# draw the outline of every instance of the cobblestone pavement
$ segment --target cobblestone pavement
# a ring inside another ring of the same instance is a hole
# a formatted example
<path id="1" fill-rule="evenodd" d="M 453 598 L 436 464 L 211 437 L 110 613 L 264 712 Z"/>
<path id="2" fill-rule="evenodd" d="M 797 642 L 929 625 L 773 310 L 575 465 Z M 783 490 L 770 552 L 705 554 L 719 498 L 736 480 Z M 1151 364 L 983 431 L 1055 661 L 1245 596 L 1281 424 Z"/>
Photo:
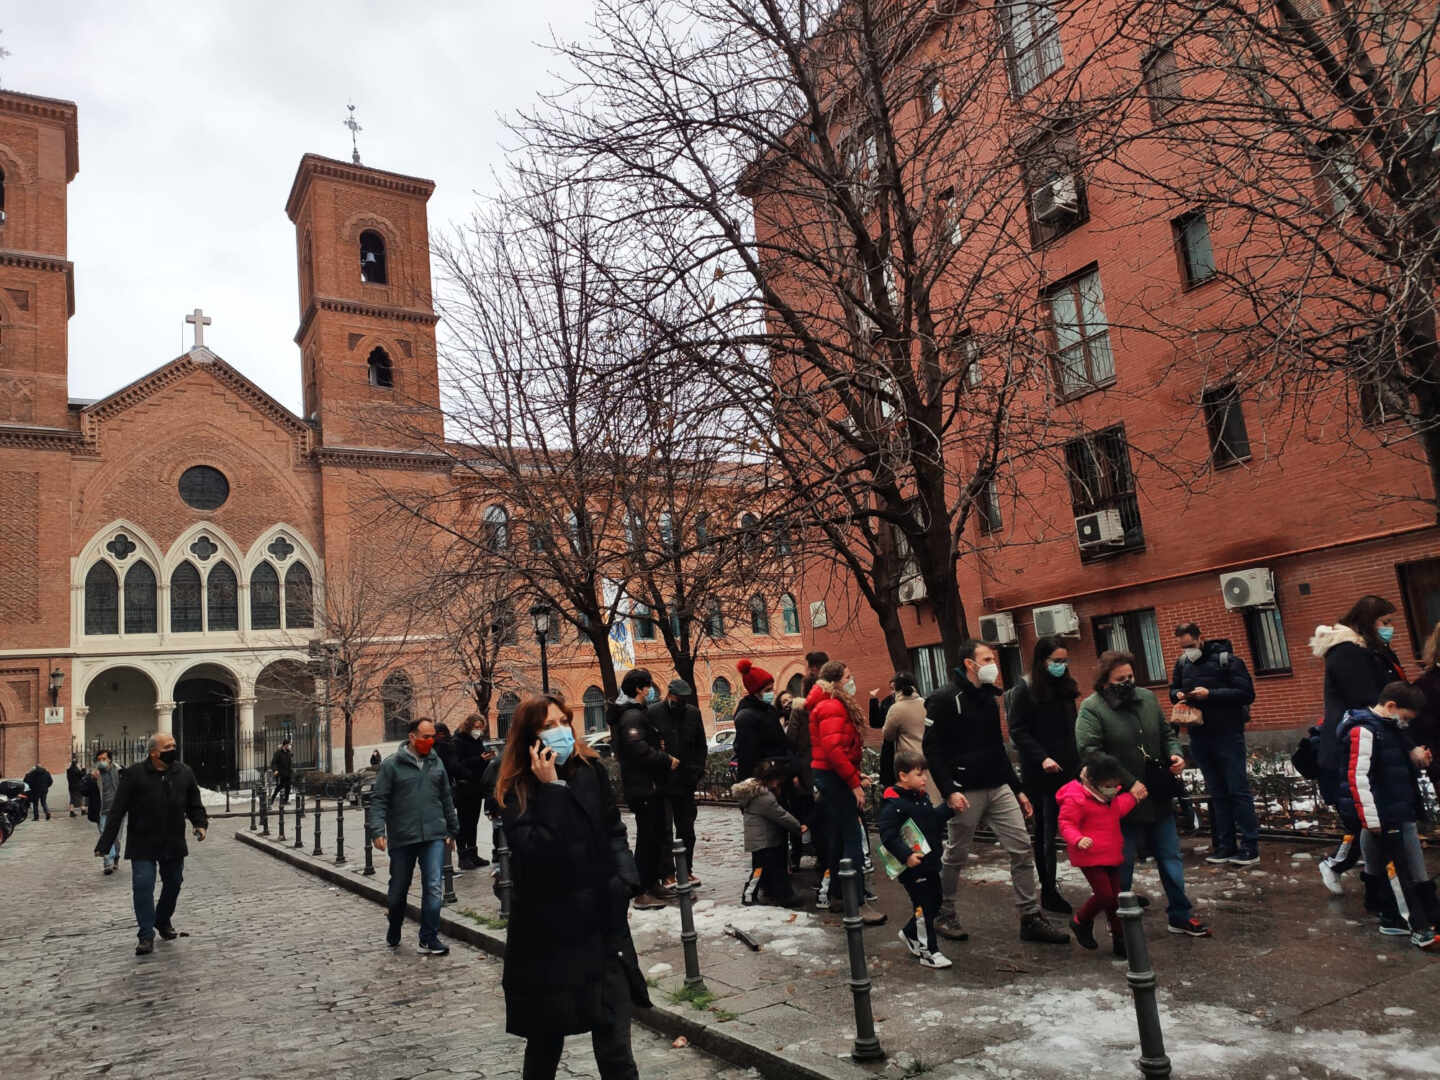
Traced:
<path id="1" fill-rule="evenodd" d="M 175 925 L 192 936 L 157 944 L 153 956 L 136 958 L 128 863 L 114 876 L 103 877 L 93 850 L 96 829 L 86 821 L 57 816 L 52 822 L 26 823 L 0 851 L 0 932 L 4 997 L 0 1010 L 0 1075 L 11 1080 L 93 1077 L 225 1080 L 346 1076 L 378 1080 L 480 1077 L 496 1080 L 518 1079 L 523 1041 L 505 1034 L 499 962 L 461 943 L 444 959 L 417 956 L 413 922 L 398 956 L 383 945 L 384 918 L 379 909 L 233 841 L 234 822 L 219 822 L 205 843 L 192 843 Z M 633 1038 L 641 1076 L 694 1080 L 745 1076 L 692 1048 L 672 1049 L 668 1041 L 637 1025 Z M 568 1040 L 561 1075 L 597 1076 L 587 1037 Z"/>
<path id="2" fill-rule="evenodd" d="M 1183 837 L 1187 891 L 1216 936 L 1201 941 L 1164 933 L 1163 892 L 1152 864 L 1138 870 L 1137 888 L 1158 900 L 1145 919 L 1169 1052 L 1181 1077 L 1229 1080 L 1348 1077 L 1397 1080 L 1440 1075 L 1440 1043 L 1433 1022 L 1440 993 L 1440 959 L 1376 932 L 1374 920 L 1364 914 L 1353 873 L 1344 899 L 1329 899 L 1314 868 L 1325 847 L 1298 842 L 1265 841 L 1261 866 L 1246 870 L 1205 865 L 1201 856 L 1208 838 Z M 996 847 L 980 844 L 964 877 L 959 911 L 973 938 L 944 947 L 956 965 L 949 971 L 925 971 L 908 956 L 896 935 L 906 904 L 899 886 L 881 877 L 873 883 L 891 923 L 865 934 L 879 1038 L 891 1056 L 886 1075 L 917 1067 L 942 1080 L 989 1077 L 1048 1078 L 1130 1071 L 1139 1049 L 1124 963 L 1101 951 L 1020 943 L 1006 860 Z M 737 809 L 701 807 L 696 862 L 705 886 L 697 893 L 696 915 L 702 970 L 724 1030 L 820 1071 L 862 1071 L 842 1062 L 853 1036 L 844 939 L 838 916 L 738 905 L 739 892 L 748 872 Z M 631 915 L 642 966 L 666 992 L 677 989 L 683 964 L 678 944 L 679 916 L 674 907 Z M 494 916 L 497 907 L 488 870 L 458 875 L 453 913 Z M 364 856 L 358 810 L 346 815 L 346 857 L 356 871 Z M 1062 887 L 1076 903 L 1086 895 L 1083 878 L 1061 860 Z M 333 865 L 335 805 L 330 802 L 321 827 L 325 862 Z M 727 924 L 742 926 L 763 948 L 756 954 L 723 932 Z M 313 847 L 313 818 L 306 815 L 305 849 Z M 387 869 L 382 855 L 374 882 L 383 883 Z M 813 887 L 814 874 L 806 870 L 798 883 Z"/>

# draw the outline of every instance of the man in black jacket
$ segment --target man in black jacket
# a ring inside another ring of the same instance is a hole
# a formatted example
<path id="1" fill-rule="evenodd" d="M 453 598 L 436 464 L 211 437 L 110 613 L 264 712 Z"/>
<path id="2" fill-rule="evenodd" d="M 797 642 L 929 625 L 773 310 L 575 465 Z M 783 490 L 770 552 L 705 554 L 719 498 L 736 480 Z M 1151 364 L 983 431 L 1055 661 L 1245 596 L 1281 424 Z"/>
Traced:
<path id="1" fill-rule="evenodd" d="M 966 863 L 974 834 L 979 825 L 987 823 L 1010 858 L 1012 885 L 1020 915 L 1020 940 L 1054 944 L 1069 943 L 1068 933 L 1053 926 L 1043 916 L 1037 896 L 1035 863 L 1025 819 L 1034 813 L 1015 773 L 1002 737 L 999 708 L 999 667 L 992 647 L 970 639 L 961 645 L 961 666 L 955 669 L 955 680 L 926 697 L 926 714 L 931 724 L 924 735 L 923 750 L 935 784 L 955 815 L 949 820 L 941 865 L 942 906 L 936 921 L 937 932 L 953 940 L 968 940 L 955 912 L 959 876 Z"/>
<path id="2" fill-rule="evenodd" d="M 34 819 L 38 822 L 42 808 L 47 820 L 51 820 L 51 814 L 48 808 L 47 797 L 53 782 L 52 774 L 40 764 L 38 764 L 24 776 L 24 781 L 29 787 Z"/>
<path id="3" fill-rule="evenodd" d="M 1181 652 L 1171 677 L 1170 700 L 1197 708 L 1204 722 L 1188 726 L 1191 753 L 1204 778 L 1210 798 L 1212 847 L 1207 863 L 1249 866 L 1258 863 L 1258 822 L 1249 785 L 1244 727 L 1255 696 L 1253 682 L 1243 660 L 1234 655 L 1229 639 L 1203 640 L 1197 623 L 1189 622 L 1176 628 L 1175 633 Z"/>
<path id="4" fill-rule="evenodd" d="M 293 756 L 290 738 L 285 738 L 274 754 L 270 763 L 275 785 L 270 797 L 271 802 L 278 799 L 282 807 L 286 804 L 290 795 L 293 775 Z"/>
<path id="5" fill-rule="evenodd" d="M 648 693 L 653 686 L 653 680 L 648 670 L 637 668 L 627 673 L 622 680 L 620 694 L 607 710 L 625 801 L 636 817 L 635 857 L 643 892 L 632 901 L 637 909 L 648 910 L 664 906 L 664 897 L 672 894 L 661 885 L 666 804 L 663 792 L 672 772 L 678 769 L 679 759 L 667 751 L 662 733 L 647 711 Z"/>
<path id="6" fill-rule="evenodd" d="M 692 687 L 682 679 L 676 678 L 669 683 L 665 700 L 651 706 L 649 711 L 652 722 L 659 728 L 663 744 L 679 761 L 678 767 L 671 771 L 662 788 L 662 794 L 675 835 L 685 844 L 690 884 L 697 886 L 701 883 L 694 871 L 695 827 L 697 812 L 694 795 L 697 786 L 704 774 L 707 758 L 706 735 L 700 709 L 690 701 L 694 693 Z M 663 843 L 669 844 L 668 829 Z"/>
<path id="7" fill-rule="evenodd" d="M 183 864 L 188 851 L 185 834 L 187 816 L 198 842 L 204 839 L 209 822 L 193 772 L 179 760 L 173 735 L 161 732 L 150 737 L 148 758 L 124 770 L 94 854 L 102 858 L 116 840 L 123 820 L 129 818 L 124 857 L 131 862 L 133 902 L 138 926 L 137 956 L 153 952 L 155 931 L 168 941 L 180 936 L 171 923 L 183 878 Z M 162 885 L 158 906 L 153 895 L 157 869 Z"/>
<path id="8" fill-rule="evenodd" d="M 73 755 L 66 772 L 69 800 L 69 817 L 75 817 L 80 812 L 84 810 L 83 786 L 85 773 L 78 763 L 78 756 Z"/>

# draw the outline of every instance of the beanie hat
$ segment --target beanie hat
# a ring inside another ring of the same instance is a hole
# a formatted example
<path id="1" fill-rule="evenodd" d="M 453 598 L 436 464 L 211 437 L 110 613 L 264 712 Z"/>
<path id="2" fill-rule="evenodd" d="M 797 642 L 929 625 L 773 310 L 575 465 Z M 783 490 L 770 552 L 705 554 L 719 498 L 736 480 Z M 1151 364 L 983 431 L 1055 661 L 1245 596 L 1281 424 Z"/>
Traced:
<path id="1" fill-rule="evenodd" d="M 737 668 L 740 673 L 743 684 L 748 694 L 758 694 L 766 685 L 774 683 L 774 678 L 770 673 L 755 665 L 748 659 L 742 659 L 737 662 Z"/>

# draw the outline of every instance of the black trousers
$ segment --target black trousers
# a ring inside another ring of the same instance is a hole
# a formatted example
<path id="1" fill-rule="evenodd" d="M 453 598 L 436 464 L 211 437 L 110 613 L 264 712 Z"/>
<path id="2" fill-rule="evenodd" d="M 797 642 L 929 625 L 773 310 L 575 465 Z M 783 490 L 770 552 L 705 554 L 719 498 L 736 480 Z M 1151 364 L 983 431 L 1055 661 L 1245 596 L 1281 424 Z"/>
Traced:
<path id="1" fill-rule="evenodd" d="M 478 794 L 472 798 L 467 793 L 457 800 L 457 812 L 459 819 L 460 830 L 457 845 L 460 851 L 476 851 L 478 843 L 478 826 L 483 807 L 483 799 Z"/>
<path id="2" fill-rule="evenodd" d="M 938 870 L 910 880 L 902 880 L 912 907 L 912 916 L 904 928 L 905 935 L 913 940 L 917 937 L 918 928 L 914 910 L 918 909 L 925 920 L 926 940 L 922 943 L 931 952 L 938 951 L 935 920 L 943 899 Z"/>
<path id="3" fill-rule="evenodd" d="M 628 982 L 618 961 L 612 959 L 605 971 L 605 996 L 609 1014 L 605 1023 L 596 1026 L 591 1032 L 592 1049 L 602 1080 L 638 1080 L 639 1075 L 631 1048 L 631 1021 L 633 1010 Z M 566 1037 L 558 1035 L 531 1036 L 527 1039 L 523 1067 L 523 1080 L 552 1080 L 556 1075 Z"/>
<path id="4" fill-rule="evenodd" d="M 1039 783 L 1025 786 L 1025 791 L 1034 809 L 1032 841 L 1039 884 L 1044 892 L 1056 891 L 1057 859 L 1056 839 L 1058 835 L 1058 804 L 1056 800 L 1056 789 Z"/>
<path id="5" fill-rule="evenodd" d="M 48 792 L 42 792 L 34 795 L 34 800 L 32 804 L 34 819 L 38 821 L 42 809 L 47 819 L 51 816 L 48 806 L 47 800 Z"/>
<path id="6" fill-rule="evenodd" d="M 661 879 L 666 832 L 666 799 L 662 796 L 652 796 L 647 798 L 630 800 L 630 807 L 636 819 L 636 831 L 634 852 L 642 888 L 648 892 L 657 886 Z"/>
<path id="7" fill-rule="evenodd" d="M 690 874 L 695 875 L 694 855 L 696 842 L 695 824 L 698 814 L 693 792 L 684 794 L 669 794 L 665 798 L 669 823 L 673 828 L 673 836 L 685 845 L 687 867 Z M 668 828 L 666 835 L 667 860 L 673 873 L 673 859 L 668 850 L 670 845 Z"/>
<path id="8" fill-rule="evenodd" d="M 276 780 L 275 790 L 272 793 L 269 801 L 273 802 L 277 799 L 283 804 L 287 803 L 291 793 L 291 777 L 281 777 Z"/>
<path id="9" fill-rule="evenodd" d="M 788 872 L 787 846 L 782 844 L 752 852 L 752 870 L 761 870 L 760 888 L 768 899 L 779 902 L 789 901 L 793 895 L 793 891 Z"/>
<path id="10" fill-rule="evenodd" d="M 791 813 L 799 821 L 810 829 L 812 838 L 816 835 L 816 802 L 809 777 L 803 774 L 798 783 L 786 783 L 781 788 L 779 800 L 783 808 Z M 799 833 L 789 833 L 787 841 L 790 853 L 790 866 L 798 868 L 803 851 L 806 835 Z M 817 850 L 825 850 L 821 846 L 817 843 Z"/>

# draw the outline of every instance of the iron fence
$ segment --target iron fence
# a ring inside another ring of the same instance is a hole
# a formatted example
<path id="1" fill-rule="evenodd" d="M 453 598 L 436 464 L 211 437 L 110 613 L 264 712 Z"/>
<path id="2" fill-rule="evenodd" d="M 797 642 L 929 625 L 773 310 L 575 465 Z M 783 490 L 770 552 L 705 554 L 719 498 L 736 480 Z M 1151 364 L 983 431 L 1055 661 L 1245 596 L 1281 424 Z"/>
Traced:
<path id="1" fill-rule="evenodd" d="M 319 722 L 258 729 L 251 734 L 187 739 L 182 731 L 175 734 L 180 759 L 192 768 L 201 786 L 215 790 L 233 790 L 247 787 L 269 777 L 272 759 L 286 738 L 291 742 L 293 768 L 297 774 L 314 771 L 328 772 L 333 765 L 328 723 Z M 72 743 L 72 751 L 88 763 L 102 750 L 108 751 L 113 760 L 124 766 L 143 760 L 148 754 L 148 733 L 143 736 L 96 737 Z"/>

